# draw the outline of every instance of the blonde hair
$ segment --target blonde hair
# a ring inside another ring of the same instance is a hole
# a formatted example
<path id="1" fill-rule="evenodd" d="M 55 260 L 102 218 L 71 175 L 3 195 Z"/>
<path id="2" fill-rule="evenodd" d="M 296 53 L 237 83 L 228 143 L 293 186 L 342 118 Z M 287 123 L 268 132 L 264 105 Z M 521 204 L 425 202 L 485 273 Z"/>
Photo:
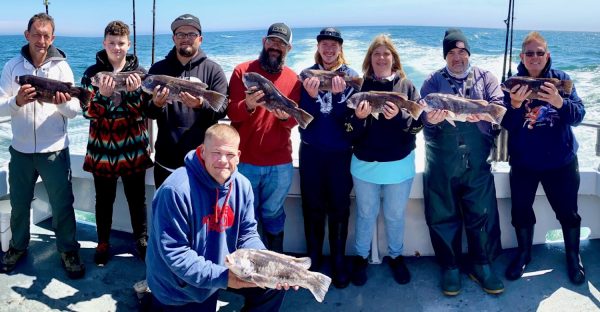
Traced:
<path id="1" fill-rule="evenodd" d="M 229 142 L 233 142 L 239 145 L 240 140 L 240 136 L 236 129 L 230 125 L 224 124 L 214 124 L 207 129 L 204 137 L 204 141 L 211 141 L 214 139 L 220 139 L 225 140 Z"/>
<path id="2" fill-rule="evenodd" d="M 334 69 L 339 67 L 344 64 L 347 64 L 347 62 L 344 56 L 343 47 L 341 43 L 340 46 L 340 52 L 338 55 L 335 66 L 333 66 Z M 315 51 L 314 59 L 316 64 L 323 64 L 323 60 L 321 55 L 320 54 L 318 48 L 316 52 Z"/>
<path id="3" fill-rule="evenodd" d="M 397 73 L 400 78 L 406 78 L 406 75 L 404 71 L 401 63 L 399 54 L 392 41 L 390 37 L 384 34 L 380 34 L 375 37 L 372 42 L 368 49 L 363 62 L 362 68 L 363 74 L 367 77 L 371 77 L 374 75 L 371 62 L 371 57 L 374 52 L 374 50 L 381 46 L 385 46 L 391 52 L 393 60 L 392 65 L 392 72 Z"/>
<path id="4" fill-rule="evenodd" d="M 522 51 L 524 54 L 526 45 L 534 41 L 540 42 L 544 44 L 544 48 L 548 53 L 548 47 L 547 42 L 543 36 L 538 32 L 537 31 L 533 31 L 526 35 L 526 36 L 523 41 L 522 46 Z"/>

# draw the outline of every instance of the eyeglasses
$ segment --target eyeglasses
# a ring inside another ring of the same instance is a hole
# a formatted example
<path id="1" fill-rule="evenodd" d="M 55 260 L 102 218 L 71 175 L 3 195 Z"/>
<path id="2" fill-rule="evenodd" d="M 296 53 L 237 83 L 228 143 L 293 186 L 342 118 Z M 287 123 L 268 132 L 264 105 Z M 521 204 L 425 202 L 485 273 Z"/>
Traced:
<path id="1" fill-rule="evenodd" d="M 546 53 L 546 51 L 528 51 L 524 53 L 525 56 L 530 57 L 538 56 L 540 57 L 545 55 Z"/>
<path id="2" fill-rule="evenodd" d="M 267 38 L 267 43 L 281 47 L 287 47 L 288 45 L 287 43 L 282 40 L 278 39 L 271 38 Z"/>
<path id="3" fill-rule="evenodd" d="M 175 37 L 178 39 L 182 39 L 189 38 L 193 40 L 194 40 L 200 36 L 200 34 L 192 32 L 190 33 L 177 32 L 176 34 L 175 32 Z"/>

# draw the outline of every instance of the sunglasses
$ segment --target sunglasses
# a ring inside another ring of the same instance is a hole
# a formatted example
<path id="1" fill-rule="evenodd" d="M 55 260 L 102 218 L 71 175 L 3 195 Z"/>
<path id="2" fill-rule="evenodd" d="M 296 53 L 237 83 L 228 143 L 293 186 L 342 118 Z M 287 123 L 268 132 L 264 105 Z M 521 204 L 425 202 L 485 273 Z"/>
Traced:
<path id="1" fill-rule="evenodd" d="M 530 57 L 538 56 L 540 57 L 545 55 L 546 53 L 546 51 L 528 51 L 524 53 L 525 56 Z"/>
<path id="2" fill-rule="evenodd" d="M 339 32 L 333 31 L 322 31 L 321 30 L 320 35 L 332 36 L 335 37 L 341 37 L 341 34 Z"/>

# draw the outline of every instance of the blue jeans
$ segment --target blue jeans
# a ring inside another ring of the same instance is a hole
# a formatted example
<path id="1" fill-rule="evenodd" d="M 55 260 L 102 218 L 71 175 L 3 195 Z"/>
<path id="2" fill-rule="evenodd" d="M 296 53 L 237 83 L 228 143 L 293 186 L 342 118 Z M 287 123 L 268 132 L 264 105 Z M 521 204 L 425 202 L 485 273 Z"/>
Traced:
<path id="1" fill-rule="evenodd" d="M 293 170 L 292 163 L 272 166 L 257 166 L 244 163 L 240 163 L 238 167 L 239 172 L 249 179 L 251 183 L 254 196 L 254 202 L 255 214 L 257 221 L 261 224 L 264 231 L 273 234 L 281 233 L 284 229 L 285 215 L 283 204 L 287 196 L 291 186 Z"/>
<path id="2" fill-rule="evenodd" d="M 397 184 L 377 184 L 366 182 L 353 176 L 354 188 L 356 198 L 357 214 L 355 230 L 355 247 L 357 255 L 367 259 L 369 254 L 375 226 L 380 207 L 380 198 L 383 198 L 383 208 L 388 246 L 388 253 L 390 257 L 395 258 L 402 255 L 403 246 L 404 224 L 405 221 L 404 214 L 407 204 L 413 180 L 412 178 Z"/>

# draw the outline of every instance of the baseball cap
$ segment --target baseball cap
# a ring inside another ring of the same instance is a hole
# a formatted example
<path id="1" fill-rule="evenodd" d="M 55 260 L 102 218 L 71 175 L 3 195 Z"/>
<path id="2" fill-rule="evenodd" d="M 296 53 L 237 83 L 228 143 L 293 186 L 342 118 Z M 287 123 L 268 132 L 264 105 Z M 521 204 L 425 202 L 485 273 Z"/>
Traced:
<path id="1" fill-rule="evenodd" d="M 183 14 L 175 19 L 172 23 L 171 25 L 171 29 L 175 34 L 176 29 L 182 26 L 191 26 L 196 28 L 201 34 L 201 27 L 199 19 L 195 16 L 190 14 Z"/>
<path id="2" fill-rule="evenodd" d="M 319 42 L 322 40 L 327 39 L 336 41 L 340 43 L 341 44 L 343 44 L 343 39 L 339 30 L 333 27 L 327 27 L 322 29 L 317 37 L 317 41 Z"/>
<path id="3" fill-rule="evenodd" d="M 292 41 L 292 33 L 290 29 L 286 24 L 282 23 L 275 23 L 270 26 L 267 33 L 267 38 L 277 38 L 283 41 L 288 45 L 290 45 Z"/>

